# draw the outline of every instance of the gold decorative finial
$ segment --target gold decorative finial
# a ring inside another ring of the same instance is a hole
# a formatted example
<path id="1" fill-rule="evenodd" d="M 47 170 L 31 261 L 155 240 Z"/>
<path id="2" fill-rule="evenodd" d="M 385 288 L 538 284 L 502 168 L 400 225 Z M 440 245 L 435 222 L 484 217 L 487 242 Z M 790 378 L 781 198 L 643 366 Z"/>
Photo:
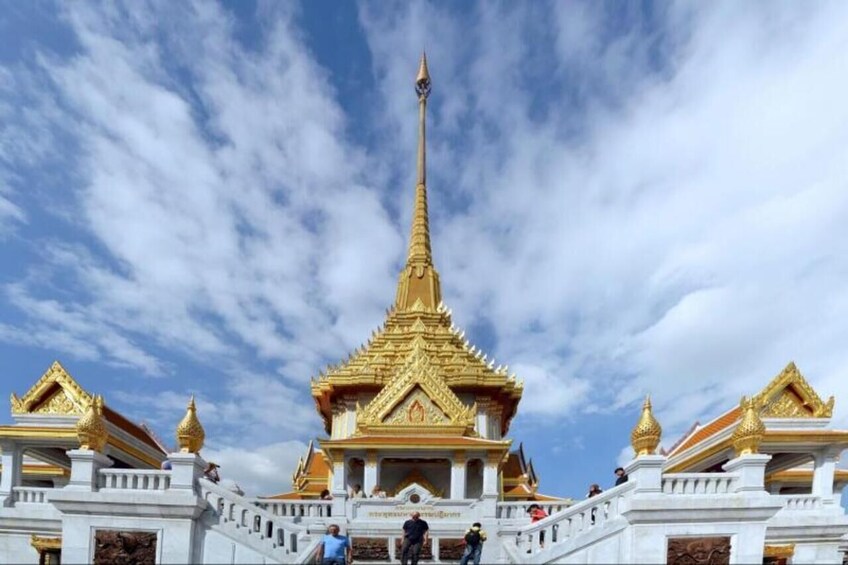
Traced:
<path id="1" fill-rule="evenodd" d="M 743 412 L 743 417 L 735 429 L 731 437 L 731 441 L 738 456 L 758 453 L 760 445 L 765 434 L 766 428 L 760 417 L 758 407 L 753 398 L 749 399 L 743 396 L 740 403 L 740 406 Z"/>
<path id="2" fill-rule="evenodd" d="M 205 438 L 205 432 L 196 414 L 196 407 L 194 395 L 192 395 L 188 405 L 186 414 L 176 428 L 176 433 L 179 446 L 181 452 L 190 453 L 198 453 L 203 446 Z"/>
<path id="3" fill-rule="evenodd" d="M 398 310 L 408 310 L 419 300 L 425 309 L 435 310 L 441 300 L 441 294 L 439 278 L 433 264 L 429 227 L 426 181 L 426 103 L 431 90 L 431 83 L 425 54 L 423 52 L 415 86 L 419 101 L 419 128 L 417 170 L 417 178 L 412 226 L 406 265 L 400 276 L 398 287 L 396 303 Z"/>
<path id="4" fill-rule="evenodd" d="M 102 417 L 103 403 L 102 396 L 97 395 L 88 405 L 85 413 L 78 420 L 76 426 L 76 432 L 80 442 L 80 449 L 102 452 L 108 440 L 108 432 Z"/>
<path id="5" fill-rule="evenodd" d="M 643 404 L 641 416 L 631 433 L 631 443 L 636 456 L 650 455 L 654 454 L 660 442 L 662 429 L 652 412 L 652 407 L 649 395 L 646 398 Z"/>
<path id="6" fill-rule="evenodd" d="M 423 97 L 426 99 L 430 92 L 431 86 L 431 82 L 427 64 L 426 53 L 422 51 L 418 74 L 415 81 L 416 91 L 419 97 Z"/>

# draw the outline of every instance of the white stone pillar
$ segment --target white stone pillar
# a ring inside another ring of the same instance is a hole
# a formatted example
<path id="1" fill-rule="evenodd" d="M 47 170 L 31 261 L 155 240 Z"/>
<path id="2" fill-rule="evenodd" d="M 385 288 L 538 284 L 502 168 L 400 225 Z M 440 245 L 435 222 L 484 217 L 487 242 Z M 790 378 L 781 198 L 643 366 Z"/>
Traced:
<path id="1" fill-rule="evenodd" d="M 658 493 L 662 491 L 662 468 L 667 458 L 660 455 L 642 455 L 633 460 L 625 466 L 625 471 L 628 476 L 628 482 L 637 483 L 633 493 Z"/>
<path id="2" fill-rule="evenodd" d="M 333 469 L 331 489 L 331 493 L 334 498 L 338 496 L 346 496 L 347 492 L 346 483 L 346 467 L 344 459 L 343 460 L 339 454 L 340 460 L 333 459 Z"/>
<path id="3" fill-rule="evenodd" d="M 836 464 L 840 453 L 830 449 L 826 449 L 814 454 L 814 468 L 812 486 L 812 495 L 821 497 L 823 504 L 830 504 L 834 503 L 834 481 Z"/>
<path id="4" fill-rule="evenodd" d="M 737 474 L 739 478 L 733 492 L 761 492 L 765 493 L 765 470 L 767 463 L 772 459 L 771 455 L 763 454 L 749 454 L 736 457 L 723 465 L 722 469 L 729 473 L 733 473 Z"/>
<path id="5" fill-rule="evenodd" d="M 499 496 L 498 481 L 498 470 L 499 466 L 498 462 L 492 462 L 490 458 L 484 463 L 483 474 L 483 496 Z"/>
<path id="6" fill-rule="evenodd" d="M 466 499 L 467 468 L 467 457 L 465 452 L 455 452 L 451 467 L 450 499 Z"/>
<path id="7" fill-rule="evenodd" d="M 346 502 L 348 495 L 346 484 L 347 480 L 346 475 L 346 463 L 343 451 L 334 451 L 330 453 L 333 473 L 330 487 L 332 499 L 332 506 L 331 510 L 334 522 L 346 516 Z"/>
<path id="8" fill-rule="evenodd" d="M 16 441 L 5 440 L 0 443 L 0 449 L 2 449 L 2 456 L 0 456 L 0 463 L 2 463 L 2 475 L 0 478 L 0 506 L 12 506 L 14 502 L 13 487 L 21 485 L 21 481 L 23 449 Z"/>
<path id="9" fill-rule="evenodd" d="M 379 485 L 379 464 L 377 452 L 373 450 L 366 451 L 365 463 L 363 475 L 363 490 L 366 496 L 370 497 L 375 486 Z"/>
<path id="10" fill-rule="evenodd" d="M 73 490 L 77 490 L 94 491 L 98 490 L 98 471 L 104 468 L 111 467 L 113 463 L 110 458 L 98 452 L 91 450 L 75 449 L 67 451 L 67 454 L 71 460 L 71 473 L 69 483 L 65 488 Z"/>
<path id="11" fill-rule="evenodd" d="M 199 454 L 191 453 L 176 452 L 168 455 L 168 459 L 171 463 L 171 471 L 170 490 L 179 490 L 191 492 L 195 492 L 195 486 L 198 479 L 203 476 L 207 464 Z"/>

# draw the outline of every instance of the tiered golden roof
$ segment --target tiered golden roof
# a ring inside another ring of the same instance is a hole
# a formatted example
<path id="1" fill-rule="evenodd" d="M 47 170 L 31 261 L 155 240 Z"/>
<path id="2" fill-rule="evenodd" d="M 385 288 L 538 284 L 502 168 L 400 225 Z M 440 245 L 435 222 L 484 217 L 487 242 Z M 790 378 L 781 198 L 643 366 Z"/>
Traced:
<path id="1" fill-rule="evenodd" d="M 83 416 L 78 419 L 76 426 L 76 432 L 80 442 L 80 449 L 102 452 L 108 440 L 108 433 L 102 416 L 103 406 L 102 396 L 98 395 L 89 404 Z"/>
<path id="2" fill-rule="evenodd" d="M 196 414 L 196 406 L 193 394 L 188 405 L 186 414 L 176 428 L 176 435 L 181 452 L 196 453 L 202 449 L 205 438 L 205 432 Z"/>
<path id="3" fill-rule="evenodd" d="M 388 311 L 385 323 L 372 333 L 371 339 L 352 354 L 346 362 L 329 368 L 316 379 L 312 379 L 311 391 L 329 433 L 331 426 L 334 399 L 347 392 L 385 390 L 368 406 L 364 407 L 358 433 L 374 432 L 393 406 L 416 387 L 442 390 L 443 394 L 434 400 L 455 430 L 473 428 L 473 413 L 454 396 L 456 389 L 471 390 L 497 406 L 495 411 L 500 413 L 502 434 L 506 432 L 523 390 L 522 384 L 503 366 L 498 365 L 465 339 L 464 332 L 453 325 L 450 311 L 442 304 L 439 275 L 434 267 L 430 239 L 426 182 L 425 121 L 427 97 L 430 91 L 430 79 L 426 61 L 423 55 L 415 87 L 419 97 L 419 127 L 418 170 L 412 226 L 406 263 L 400 274 L 394 306 Z M 389 389 L 388 385 L 405 378 L 409 385 L 405 388 L 399 385 Z M 428 409 L 423 403 L 413 408 L 415 417 Z M 410 367 L 426 365 L 426 377 Z"/>
<path id="4" fill-rule="evenodd" d="M 754 398 L 748 399 L 743 396 L 740 403 L 740 407 L 743 412 L 743 417 L 735 429 L 731 437 L 731 440 L 737 456 L 757 453 L 766 431 L 766 427 L 760 417 L 759 412 L 760 408 Z"/>
<path id="5" fill-rule="evenodd" d="M 636 456 L 651 455 L 655 454 L 661 438 L 662 429 L 659 423 L 653 415 L 651 401 L 648 395 L 643 404 L 642 412 L 639 420 L 633 429 L 631 435 L 631 443 Z"/>

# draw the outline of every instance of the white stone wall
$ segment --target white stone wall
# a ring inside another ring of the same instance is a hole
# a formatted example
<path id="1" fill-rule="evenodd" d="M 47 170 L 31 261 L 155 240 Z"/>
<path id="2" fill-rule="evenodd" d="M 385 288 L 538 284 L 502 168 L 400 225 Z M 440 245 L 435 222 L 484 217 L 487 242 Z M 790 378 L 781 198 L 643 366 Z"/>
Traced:
<path id="1" fill-rule="evenodd" d="M 265 558 L 257 552 L 241 544 L 237 543 L 217 532 L 209 530 L 205 532 L 203 543 L 202 563 L 217 564 L 249 564 L 266 563 Z"/>
<path id="2" fill-rule="evenodd" d="M 0 563 L 19 563 L 23 565 L 30 564 L 38 564 L 39 560 L 38 552 L 30 545 L 30 535 L 15 534 L 7 533 L 0 533 Z"/>

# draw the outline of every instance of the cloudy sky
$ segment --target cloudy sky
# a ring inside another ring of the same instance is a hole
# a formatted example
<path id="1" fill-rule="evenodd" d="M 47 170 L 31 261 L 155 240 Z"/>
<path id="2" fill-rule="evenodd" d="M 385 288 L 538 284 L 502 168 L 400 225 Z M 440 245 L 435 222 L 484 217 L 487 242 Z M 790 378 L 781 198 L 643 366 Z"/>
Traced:
<path id="1" fill-rule="evenodd" d="M 133 2 L 128 5 L 7 1 L 0 13 L 0 371 L 4 394 L 22 393 L 58 358 L 86 389 L 170 439 L 190 394 L 196 394 L 208 438 L 205 453 L 251 492 L 287 491 L 294 463 L 309 439 L 323 433 L 308 392 L 309 378 L 366 340 L 391 303 L 408 231 L 414 184 L 416 105 L 413 82 L 421 49 L 426 47 L 433 81 L 429 119 L 428 175 L 434 251 L 447 305 L 472 341 L 517 372 L 527 389 L 511 434 L 533 458 L 545 492 L 582 497 L 590 481 L 610 485 L 645 393 L 652 393 L 668 446 L 697 419 L 702 421 L 760 389 L 792 359 L 823 395 L 835 394 L 837 423 L 848 426 L 848 284 L 848 3 L 699 3 L 650 5 L 585 3 L 429 3 Z"/>

